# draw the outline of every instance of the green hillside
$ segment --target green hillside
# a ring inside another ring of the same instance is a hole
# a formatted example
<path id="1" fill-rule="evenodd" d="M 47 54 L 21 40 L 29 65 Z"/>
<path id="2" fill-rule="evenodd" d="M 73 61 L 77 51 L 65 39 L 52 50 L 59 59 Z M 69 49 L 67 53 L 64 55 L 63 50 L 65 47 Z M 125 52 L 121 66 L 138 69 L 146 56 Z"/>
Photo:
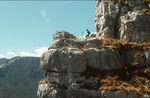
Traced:
<path id="1" fill-rule="evenodd" d="M 44 78 L 44 71 L 41 69 L 40 64 L 40 58 L 36 57 L 14 57 L 16 58 L 8 59 L 0 59 L 0 66 L 2 65 L 4 66 L 0 68 L 0 98 L 38 98 L 36 94 L 37 94 L 38 84 L 39 81 Z"/>

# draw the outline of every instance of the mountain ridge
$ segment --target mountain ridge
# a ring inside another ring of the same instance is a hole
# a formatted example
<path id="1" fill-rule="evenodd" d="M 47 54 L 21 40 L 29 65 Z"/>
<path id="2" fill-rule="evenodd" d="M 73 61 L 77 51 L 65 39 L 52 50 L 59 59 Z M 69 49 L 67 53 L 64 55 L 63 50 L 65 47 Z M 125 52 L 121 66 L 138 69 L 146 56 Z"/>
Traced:
<path id="1" fill-rule="evenodd" d="M 15 58 L 8 59 L 4 58 L 0 59 L 0 66 L 3 65 L 0 69 L 0 86 L 1 84 L 0 93 L 0 98 L 39 98 L 36 95 L 37 88 L 38 82 L 38 81 L 44 77 L 43 72 L 40 67 L 40 58 L 38 57 L 13 57 Z"/>

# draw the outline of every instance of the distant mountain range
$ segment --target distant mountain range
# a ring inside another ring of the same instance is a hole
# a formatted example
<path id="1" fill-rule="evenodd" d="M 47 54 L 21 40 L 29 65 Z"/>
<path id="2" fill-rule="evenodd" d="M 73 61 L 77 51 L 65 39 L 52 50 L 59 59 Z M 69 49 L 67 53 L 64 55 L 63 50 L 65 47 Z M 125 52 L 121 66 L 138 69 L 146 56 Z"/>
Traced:
<path id="1" fill-rule="evenodd" d="M 13 57 L 15 58 L 8 59 L 2 58 L 4 59 L 0 59 L 0 98 L 38 98 L 37 95 L 38 84 L 40 80 L 44 78 L 44 71 L 41 69 L 40 64 L 40 58 L 38 57 Z"/>

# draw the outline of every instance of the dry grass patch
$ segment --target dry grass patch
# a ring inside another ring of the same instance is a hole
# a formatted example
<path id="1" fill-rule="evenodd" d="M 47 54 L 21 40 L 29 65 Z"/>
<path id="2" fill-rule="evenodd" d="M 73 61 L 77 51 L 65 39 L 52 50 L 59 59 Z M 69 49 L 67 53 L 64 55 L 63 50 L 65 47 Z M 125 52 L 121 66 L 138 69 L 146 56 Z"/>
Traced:
<path id="1" fill-rule="evenodd" d="M 123 69 L 116 69 L 109 71 L 102 71 L 95 69 L 93 69 L 89 67 L 87 67 L 86 72 L 85 70 L 82 74 L 81 72 L 81 76 L 86 76 L 86 79 L 89 79 L 91 77 L 96 77 L 100 79 L 99 81 L 99 85 L 98 83 L 96 88 L 92 87 L 94 86 L 86 85 L 80 86 L 79 89 L 85 89 L 100 90 L 108 90 L 115 91 L 122 90 L 126 91 L 126 92 L 130 90 L 131 91 L 135 91 L 141 96 L 146 93 L 150 93 L 150 67 L 148 66 L 143 67 L 139 69 L 138 67 L 126 65 Z M 81 82 L 79 81 L 78 81 L 79 83 Z"/>
<path id="2" fill-rule="evenodd" d="M 42 61 L 44 61 L 45 57 L 44 56 L 44 52 L 41 58 Z"/>
<path id="3" fill-rule="evenodd" d="M 72 89 L 71 84 L 68 88 L 68 90 Z"/>
<path id="4" fill-rule="evenodd" d="M 124 41 L 124 42 L 118 39 L 114 39 L 109 38 L 105 39 L 100 41 L 102 41 L 102 45 L 95 48 L 98 48 L 96 49 L 108 48 L 117 49 L 122 51 L 131 50 L 145 50 L 149 48 L 150 46 L 150 42 L 146 42 L 146 41 L 141 42 L 141 41 L 137 43 L 138 42 L 132 42 Z M 93 48 L 95 47 L 90 46 L 86 46 L 81 43 L 77 44 L 79 45 L 73 46 L 57 46 L 57 48 L 61 48 L 65 50 L 66 51 L 68 51 L 67 47 L 68 48 L 77 48 L 80 50 L 78 51 L 83 51 L 84 49 Z M 48 49 L 52 49 L 51 45 Z"/>
<path id="5" fill-rule="evenodd" d="M 46 84 L 46 83 L 45 79 L 43 79 L 38 83 L 41 84 Z"/>
<path id="6" fill-rule="evenodd" d="M 131 90 L 135 91 L 140 95 L 142 96 L 144 93 L 150 93 L 150 67 L 144 67 L 139 70 L 139 68 L 131 66 L 125 66 L 128 68 L 124 68 L 122 71 L 121 69 L 118 73 L 117 71 L 115 72 L 112 71 L 105 75 L 105 77 L 100 81 L 101 85 L 99 89 L 100 90 L 111 90 L 113 91 L 122 90 L 126 91 Z"/>
<path id="7" fill-rule="evenodd" d="M 118 39 L 113 39 L 109 38 L 102 40 L 103 44 L 100 46 L 95 48 L 99 49 L 104 48 L 108 48 L 109 47 L 113 49 L 117 49 L 122 51 L 129 50 L 145 50 L 149 48 L 150 44 L 150 42 L 142 42 L 136 43 L 138 42 L 132 42 L 124 41 L 124 42 Z"/>

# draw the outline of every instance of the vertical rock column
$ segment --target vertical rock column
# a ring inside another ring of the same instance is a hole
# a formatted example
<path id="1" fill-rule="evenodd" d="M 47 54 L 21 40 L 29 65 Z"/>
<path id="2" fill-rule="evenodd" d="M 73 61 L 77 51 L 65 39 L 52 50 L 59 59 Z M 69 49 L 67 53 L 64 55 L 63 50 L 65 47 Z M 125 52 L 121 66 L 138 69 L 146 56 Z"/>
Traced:
<path id="1" fill-rule="evenodd" d="M 104 39 L 105 38 L 115 38 L 119 39 L 123 41 L 132 41 L 136 42 L 143 41 L 150 41 L 150 19 L 149 14 L 144 11 L 148 6 L 145 2 L 144 0 L 96 0 L 96 4 L 95 19 L 95 26 L 97 33 L 97 37 L 100 38 Z"/>

